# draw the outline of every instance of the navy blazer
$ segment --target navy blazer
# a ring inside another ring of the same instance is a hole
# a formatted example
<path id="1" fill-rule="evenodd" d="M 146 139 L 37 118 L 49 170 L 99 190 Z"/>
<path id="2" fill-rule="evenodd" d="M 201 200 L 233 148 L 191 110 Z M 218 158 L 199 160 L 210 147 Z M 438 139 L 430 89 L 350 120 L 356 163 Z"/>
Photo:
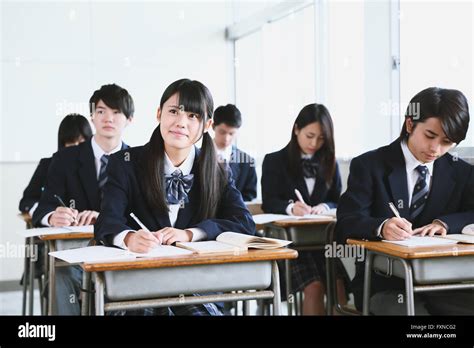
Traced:
<path id="1" fill-rule="evenodd" d="M 250 156 L 246 153 L 233 146 L 232 151 L 231 160 L 229 164 L 231 169 L 236 188 L 241 192 L 244 201 L 251 201 L 256 198 L 257 192 L 257 177 L 255 167 L 255 160 Z"/>
<path id="2" fill-rule="evenodd" d="M 298 189 L 306 203 L 312 206 L 322 203 L 326 204 L 331 208 L 336 208 L 342 188 L 341 177 L 337 163 L 331 186 L 328 188 L 322 174 L 318 172 L 315 185 L 312 194 L 309 194 L 303 173 L 294 179 L 290 174 L 288 169 L 289 155 L 287 146 L 283 150 L 266 155 L 263 162 L 261 183 L 262 185 L 262 208 L 265 213 L 269 213 L 286 214 L 286 209 L 290 200 L 297 201 L 298 199 L 294 191 Z"/>
<path id="3" fill-rule="evenodd" d="M 79 212 L 85 210 L 91 210 L 100 211 L 100 196 L 94 155 L 90 139 L 76 146 L 69 147 L 62 149 L 53 155 L 52 161 L 48 172 L 46 185 L 40 200 L 38 208 L 34 211 L 33 218 L 33 224 L 36 226 L 41 226 L 41 221 L 44 216 L 50 212 L 54 211 L 60 204 L 54 195 L 58 195 L 66 205 L 78 210 Z M 122 143 L 122 149 L 129 147 Z"/>
<path id="4" fill-rule="evenodd" d="M 48 170 L 52 159 L 51 157 L 41 159 L 28 185 L 23 192 L 23 196 L 19 204 L 19 210 L 22 212 L 28 212 L 32 208 L 35 203 L 39 202 L 43 190 L 46 184 Z"/>
<path id="5" fill-rule="evenodd" d="M 143 186 L 143 180 L 141 180 L 145 174 L 143 169 L 144 151 L 146 145 L 132 148 L 118 153 L 111 156 L 107 169 L 108 173 L 108 180 L 104 188 L 104 196 L 99 217 L 95 225 L 95 240 L 109 246 L 113 245 L 113 238 L 125 230 L 138 230 L 140 226 L 129 216 L 132 211 L 150 231 L 156 231 L 171 225 L 168 213 L 160 214 L 152 210 L 145 199 L 144 192 L 147 188 Z M 243 201 L 240 193 L 235 187 L 231 178 L 219 203 L 219 207 L 215 218 L 199 221 L 197 215 L 197 209 L 200 204 L 207 204 L 199 198 L 199 175 L 197 168 L 200 153 L 196 149 L 196 158 L 191 172 L 194 176 L 193 185 L 188 195 L 189 201 L 178 213 L 174 228 L 183 229 L 196 227 L 206 231 L 208 240 L 214 240 L 222 232 L 229 231 L 253 235 L 255 231 L 255 225 L 252 218 Z"/>
<path id="6" fill-rule="evenodd" d="M 394 216 L 387 203 L 394 202 L 402 217 L 410 221 L 409 216 L 407 178 L 405 161 L 399 139 L 389 145 L 366 153 L 351 160 L 347 191 L 341 196 L 337 212 L 337 221 L 336 230 L 338 241 L 343 244 L 347 238 L 355 238 L 373 240 L 379 239 L 376 234 L 378 228 L 385 220 Z M 448 233 L 460 233 L 463 227 L 468 224 L 474 223 L 474 173 L 471 165 L 460 159 L 456 159 L 447 153 L 434 162 L 433 173 L 429 195 L 424 209 L 418 217 L 412 223 L 414 229 L 429 224 L 435 219 L 439 219 L 447 223 L 449 229 Z M 386 278 L 373 274 L 372 281 L 374 292 L 403 287 L 403 280 Z M 356 274 L 353 288 L 357 293 L 357 287 L 362 297 L 363 276 L 364 272 L 363 262 L 357 262 L 356 267 Z"/>

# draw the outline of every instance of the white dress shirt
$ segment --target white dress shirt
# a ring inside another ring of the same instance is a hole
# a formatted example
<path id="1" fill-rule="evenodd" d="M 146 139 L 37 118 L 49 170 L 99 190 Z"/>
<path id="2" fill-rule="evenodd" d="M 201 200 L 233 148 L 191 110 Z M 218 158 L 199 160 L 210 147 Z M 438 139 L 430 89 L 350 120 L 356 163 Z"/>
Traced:
<path id="1" fill-rule="evenodd" d="M 408 207 L 410 207 L 414 188 L 420 176 L 420 175 L 416 169 L 419 165 L 426 166 L 428 170 L 428 175 L 426 175 L 426 183 L 428 190 L 430 189 L 431 179 L 433 175 L 434 167 L 434 161 L 429 163 L 423 163 L 417 160 L 408 147 L 406 141 L 401 141 L 401 147 L 405 162 L 407 177 L 408 201 Z M 379 227 L 377 231 L 377 236 L 381 236 L 381 232 L 384 224 L 388 219 L 386 219 Z M 395 206 L 398 202 L 394 202 Z"/>
<path id="2" fill-rule="evenodd" d="M 311 196 L 313 192 L 316 182 L 316 178 L 308 178 L 304 178 L 308 190 L 309 196 Z M 293 210 L 294 203 L 291 203 L 287 206 L 286 211 L 287 215 L 293 215 L 292 208 Z M 313 155 L 307 154 L 301 154 L 301 159 L 311 159 Z M 329 210 L 329 206 L 323 203 L 327 210 Z M 304 202 L 307 204 L 310 202 Z"/>
<path id="3" fill-rule="evenodd" d="M 165 151 L 164 174 L 167 175 L 171 175 L 175 171 L 179 169 L 185 175 L 189 175 L 193 167 L 195 156 L 195 148 L 193 147 L 190 152 L 188 156 L 185 160 L 179 167 L 175 167 L 172 163 Z M 126 235 L 130 232 L 136 232 L 132 230 L 125 230 L 120 233 L 114 237 L 113 244 L 121 248 L 128 249 L 124 242 Z M 175 223 L 176 223 L 180 207 L 180 204 L 172 204 L 168 206 L 169 208 L 169 218 L 172 226 L 174 227 Z M 185 230 L 192 231 L 192 242 L 206 239 L 207 235 L 205 231 L 199 228 L 189 228 Z"/>
<path id="4" fill-rule="evenodd" d="M 220 162 L 223 161 L 227 161 L 225 162 L 230 163 L 232 155 L 233 146 L 231 145 L 224 149 L 220 149 L 215 146 L 218 158 Z"/>

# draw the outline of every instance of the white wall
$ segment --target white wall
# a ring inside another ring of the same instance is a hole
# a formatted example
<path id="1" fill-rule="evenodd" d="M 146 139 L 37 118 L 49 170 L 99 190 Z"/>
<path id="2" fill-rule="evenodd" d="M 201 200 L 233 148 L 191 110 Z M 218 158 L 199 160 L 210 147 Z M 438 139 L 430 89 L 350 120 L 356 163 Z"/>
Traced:
<path id="1" fill-rule="evenodd" d="M 232 102 L 232 47 L 225 39 L 225 28 L 232 20 L 231 3 L 222 1 L 205 2 L 197 1 L 163 2 L 100 2 L 92 1 L 70 2 L 23 2 L 1 1 L 1 58 L 0 177 L 0 245 L 20 245 L 23 241 L 14 232 L 25 227 L 16 215 L 19 200 L 40 158 L 49 156 L 55 151 L 58 124 L 68 111 L 76 111 L 88 116 L 88 101 L 94 90 L 105 84 L 114 82 L 128 89 L 135 102 L 136 110 L 134 122 L 125 132 L 125 141 L 132 146 L 147 142 L 156 124 L 155 116 L 160 97 L 166 86 L 175 80 L 184 77 L 200 80 L 210 88 L 216 105 Z M 22 271 L 22 258 L 0 257 L 0 280 L 19 279 Z"/>

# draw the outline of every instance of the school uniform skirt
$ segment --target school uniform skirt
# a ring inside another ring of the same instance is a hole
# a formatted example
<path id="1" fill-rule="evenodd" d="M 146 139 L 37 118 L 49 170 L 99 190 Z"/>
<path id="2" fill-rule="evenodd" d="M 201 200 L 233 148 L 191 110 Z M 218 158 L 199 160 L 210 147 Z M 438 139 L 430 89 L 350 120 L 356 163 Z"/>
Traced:
<path id="1" fill-rule="evenodd" d="M 315 281 L 320 281 L 326 284 L 326 260 L 323 250 L 318 250 L 314 251 L 298 251 L 298 258 L 290 261 L 291 283 L 291 290 L 293 294 L 303 290 L 306 286 Z M 340 259 L 336 259 L 336 279 L 343 279 L 347 295 L 350 291 L 350 279 Z M 282 298 L 286 298 L 285 268 L 283 261 L 280 265 L 280 281 L 282 293 Z"/>

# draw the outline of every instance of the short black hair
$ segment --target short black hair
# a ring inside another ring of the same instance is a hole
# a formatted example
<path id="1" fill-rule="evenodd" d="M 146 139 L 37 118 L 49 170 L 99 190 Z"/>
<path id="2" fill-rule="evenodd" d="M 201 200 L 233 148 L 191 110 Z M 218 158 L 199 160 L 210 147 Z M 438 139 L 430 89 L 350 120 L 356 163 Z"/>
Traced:
<path id="1" fill-rule="evenodd" d="M 94 112 L 98 102 L 101 100 L 110 108 L 118 110 L 125 115 L 128 119 L 133 117 L 134 111 L 134 103 L 132 98 L 127 90 L 115 84 L 110 84 L 106 85 L 103 85 L 100 89 L 95 91 L 89 100 L 89 104 L 91 116 Z"/>
<path id="2" fill-rule="evenodd" d="M 226 106 L 219 106 L 214 112 L 214 126 L 217 126 L 222 123 L 235 128 L 240 128 L 242 123 L 241 114 L 239 110 L 235 105 L 231 104 L 227 104 Z"/>
<path id="3" fill-rule="evenodd" d="M 74 114 L 69 114 L 61 121 L 58 132 L 58 150 L 64 148 L 67 143 L 73 143 L 77 141 L 82 136 L 86 141 L 90 139 L 93 135 L 91 127 L 87 118 L 82 115 L 73 113 Z"/>
<path id="4" fill-rule="evenodd" d="M 426 121 L 426 119 L 434 117 L 440 120 L 442 128 L 448 139 L 454 143 L 458 144 L 465 139 L 469 124 L 470 117 L 467 99 L 462 92 L 452 89 L 446 89 L 435 87 L 430 87 L 420 92 L 413 97 L 408 106 L 405 115 L 405 121 L 402 128 L 400 136 L 400 140 L 407 140 L 409 135 L 406 126 L 406 121 L 408 118 L 412 119 L 415 128 L 417 123 Z"/>

